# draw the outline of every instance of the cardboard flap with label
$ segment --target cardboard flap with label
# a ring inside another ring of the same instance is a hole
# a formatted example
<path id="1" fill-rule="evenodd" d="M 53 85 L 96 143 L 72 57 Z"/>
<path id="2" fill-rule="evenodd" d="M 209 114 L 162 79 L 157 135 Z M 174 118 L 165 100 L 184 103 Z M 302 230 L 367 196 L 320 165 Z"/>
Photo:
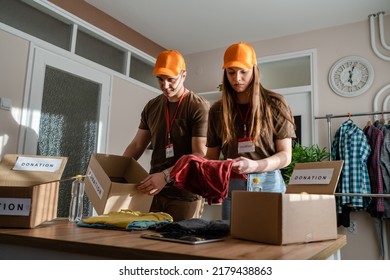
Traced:
<path id="1" fill-rule="evenodd" d="M 343 164 L 342 159 L 337 161 L 328 161 L 316 162 L 300 163 L 296 163 L 287 188 L 286 193 L 297 193 L 320 194 L 329 194 L 331 195 L 335 193 L 342 168 Z"/>
<path id="2" fill-rule="evenodd" d="M 60 180 L 67 162 L 67 157 L 52 157 L 33 155 L 5 154 L 0 164 L 0 186 L 32 186 L 44 183 L 52 182 Z"/>

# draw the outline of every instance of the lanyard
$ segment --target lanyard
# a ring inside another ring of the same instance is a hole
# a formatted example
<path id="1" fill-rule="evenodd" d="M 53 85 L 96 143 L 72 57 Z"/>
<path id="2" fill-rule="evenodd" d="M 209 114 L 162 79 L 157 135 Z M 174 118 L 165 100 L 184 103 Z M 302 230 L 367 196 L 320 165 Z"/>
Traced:
<path id="1" fill-rule="evenodd" d="M 243 116 L 240 108 L 238 104 L 237 105 L 237 110 L 242 121 L 244 125 L 244 138 L 248 137 L 247 136 L 247 127 L 246 125 L 249 113 L 251 110 L 251 103 L 250 103 L 248 108 L 246 112 L 245 119 Z"/>
<path id="2" fill-rule="evenodd" d="M 172 143 L 171 142 L 170 139 L 171 135 L 171 132 L 174 121 L 176 118 L 178 111 L 178 110 L 185 95 L 185 93 L 186 89 L 184 87 L 184 92 L 180 98 L 178 105 L 175 110 L 172 120 L 170 120 L 170 116 L 168 106 L 168 97 L 166 100 L 166 106 L 165 111 L 167 127 L 168 140 L 168 144 Z"/>

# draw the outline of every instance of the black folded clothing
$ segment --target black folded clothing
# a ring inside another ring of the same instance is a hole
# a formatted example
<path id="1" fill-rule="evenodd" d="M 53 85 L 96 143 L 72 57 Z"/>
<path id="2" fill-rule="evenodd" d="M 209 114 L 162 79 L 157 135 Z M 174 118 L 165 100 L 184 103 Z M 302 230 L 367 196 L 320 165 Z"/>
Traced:
<path id="1" fill-rule="evenodd" d="M 176 237 L 192 235 L 195 236 L 220 237 L 224 237 L 230 235 L 230 226 L 229 221 L 225 220 L 218 220 L 208 221 L 208 220 L 193 218 L 195 219 L 182 220 L 182 221 L 170 223 L 153 225 L 148 228 L 149 230 L 153 230 L 157 232 L 169 234 Z"/>

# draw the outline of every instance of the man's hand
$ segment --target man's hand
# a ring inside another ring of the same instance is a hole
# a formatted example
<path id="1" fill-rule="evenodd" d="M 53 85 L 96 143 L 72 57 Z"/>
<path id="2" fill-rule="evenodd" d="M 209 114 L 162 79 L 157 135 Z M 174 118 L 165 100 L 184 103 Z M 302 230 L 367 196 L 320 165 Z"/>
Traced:
<path id="1" fill-rule="evenodd" d="M 151 174 L 146 178 L 142 181 L 138 188 L 142 193 L 151 195 L 155 195 L 159 193 L 164 187 L 166 184 L 165 178 L 163 173 L 162 172 L 158 172 L 158 173 Z"/>

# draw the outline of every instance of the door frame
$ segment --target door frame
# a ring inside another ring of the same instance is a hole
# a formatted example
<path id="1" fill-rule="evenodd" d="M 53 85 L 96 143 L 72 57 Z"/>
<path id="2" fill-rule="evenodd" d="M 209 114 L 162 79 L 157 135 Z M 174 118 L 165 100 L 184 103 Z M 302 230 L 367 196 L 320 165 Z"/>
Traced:
<path id="1" fill-rule="evenodd" d="M 39 130 L 44 84 L 46 66 L 50 66 L 80 77 L 100 84 L 100 100 L 97 148 L 97 152 L 101 153 L 105 153 L 107 149 L 108 129 L 111 80 L 111 76 L 107 74 L 87 66 L 62 54 L 57 54 L 36 46 L 32 45 L 30 51 L 24 100 L 21 115 L 21 122 L 18 149 L 18 154 L 36 154 L 39 134 Z"/>
<path id="2" fill-rule="evenodd" d="M 309 49 L 300 51 L 275 55 L 260 57 L 258 59 L 261 63 L 288 60 L 293 58 L 306 57 L 308 56 L 310 59 L 310 66 L 311 84 L 306 86 L 302 86 L 287 88 L 275 89 L 271 89 L 291 99 L 296 99 L 297 101 L 301 98 L 303 93 L 309 99 L 305 101 L 310 103 L 309 110 L 303 114 L 310 117 L 305 122 L 307 127 L 302 127 L 302 131 L 306 130 L 310 131 L 310 137 L 302 137 L 306 139 L 304 145 L 307 146 L 317 143 L 317 135 L 316 126 L 314 120 L 315 113 L 318 109 L 317 98 L 317 53 L 316 49 Z M 298 102 L 291 107 L 293 113 L 298 112 L 302 112 L 301 108 L 295 105 L 299 105 L 299 102 Z"/>
<path id="3" fill-rule="evenodd" d="M 290 107 L 292 111 L 295 116 L 301 116 L 301 131 L 302 135 L 300 144 L 304 146 L 309 146 L 313 144 L 313 134 L 314 136 L 313 127 L 313 117 L 311 105 L 311 98 L 312 92 L 306 87 L 298 87 L 290 89 L 281 89 L 277 91 L 284 96 Z"/>

